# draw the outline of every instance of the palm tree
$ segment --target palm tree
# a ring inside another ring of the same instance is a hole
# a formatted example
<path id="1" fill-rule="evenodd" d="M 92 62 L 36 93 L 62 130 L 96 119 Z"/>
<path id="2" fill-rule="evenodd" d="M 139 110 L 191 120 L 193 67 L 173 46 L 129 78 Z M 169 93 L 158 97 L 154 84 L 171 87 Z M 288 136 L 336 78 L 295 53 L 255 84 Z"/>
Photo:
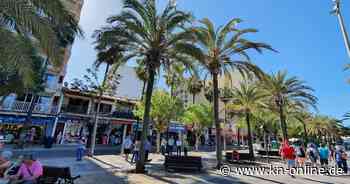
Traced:
<path id="1" fill-rule="evenodd" d="M 288 77 L 287 72 L 283 71 L 278 71 L 277 74 L 265 75 L 262 80 L 260 86 L 263 91 L 269 96 L 270 106 L 271 109 L 279 114 L 280 118 L 281 127 L 284 141 L 288 140 L 287 126 L 286 121 L 286 116 L 285 112 L 287 107 L 291 105 L 294 106 L 306 107 L 309 106 L 316 108 L 317 98 L 311 93 L 315 90 L 305 84 L 305 82 L 300 80 L 296 77 Z"/>
<path id="2" fill-rule="evenodd" d="M 311 121 L 312 117 L 311 113 L 305 110 L 301 110 L 303 111 L 297 111 L 294 113 L 294 117 L 302 124 L 302 126 L 304 137 L 304 141 L 305 143 L 308 142 L 308 138 L 307 123 Z"/>
<path id="3" fill-rule="evenodd" d="M 263 48 L 264 49 L 274 50 L 269 45 L 262 43 L 253 42 L 242 37 L 248 33 L 254 33 L 258 31 L 254 29 L 246 29 L 240 30 L 235 26 L 242 21 L 239 19 L 233 19 L 224 26 L 220 26 L 217 30 L 209 19 L 206 18 L 200 21 L 201 25 L 192 29 L 197 39 L 197 48 L 189 47 L 184 50 L 191 53 L 195 52 L 196 59 L 212 77 L 213 89 L 213 103 L 216 131 L 216 142 L 217 166 L 220 167 L 222 159 L 222 156 L 220 140 L 221 131 L 219 119 L 219 99 L 218 76 L 221 75 L 230 75 L 233 68 L 236 69 L 242 73 L 249 74 L 253 71 L 258 74 L 259 69 L 248 61 L 250 61 L 247 51 L 252 49 L 261 53 Z M 241 57 L 244 61 L 236 60 L 237 57 Z M 231 58 L 236 55 L 235 59 Z"/>
<path id="4" fill-rule="evenodd" d="M 187 89 L 192 95 L 192 103 L 195 104 L 196 96 L 198 94 L 202 91 L 203 86 L 203 82 L 197 77 L 199 76 L 194 75 L 193 74 L 187 82 Z"/>
<path id="5" fill-rule="evenodd" d="M 156 73 L 162 68 L 166 68 L 174 64 L 180 63 L 184 64 L 187 68 L 193 67 L 182 54 L 184 49 L 184 45 L 190 45 L 187 41 L 193 38 L 191 31 L 183 30 L 179 28 L 182 27 L 190 20 L 191 15 L 178 10 L 169 3 L 162 12 L 157 9 L 155 0 L 145 0 L 141 2 L 137 0 L 124 0 L 123 5 L 124 9 L 119 15 L 111 16 L 106 21 L 112 25 L 101 28 L 95 33 L 96 38 L 106 35 L 111 39 L 102 40 L 106 43 L 106 51 L 110 48 L 108 45 L 118 45 L 125 50 L 121 51 L 123 56 L 119 61 L 121 65 L 133 59 L 142 59 L 144 63 L 148 78 L 145 99 L 145 108 L 143 120 L 143 127 L 141 139 L 140 158 L 136 166 L 136 172 L 140 173 L 144 172 L 144 163 L 145 155 L 144 144 L 147 137 L 150 117 L 151 101 Z"/>
<path id="6" fill-rule="evenodd" d="M 233 89 L 233 95 L 232 102 L 228 105 L 228 109 L 232 111 L 240 112 L 244 115 L 247 127 L 249 152 L 250 158 L 254 159 L 254 155 L 253 144 L 251 126 L 251 121 L 253 114 L 253 112 L 262 107 L 263 105 L 264 94 L 261 92 L 257 86 L 252 84 L 248 84 L 247 82 L 242 82 L 244 83 L 240 83 L 240 86 Z"/>
<path id="7" fill-rule="evenodd" d="M 175 91 L 175 90 L 179 84 L 180 85 L 183 80 L 185 71 L 185 67 L 181 64 L 175 64 L 177 65 L 172 65 L 166 68 L 166 73 L 164 76 L 166 84 L 170 87 L 170 93 L 172 97 L 176 96 Z"/>
<path id="8" fill-rule="evenodd" d="M 120 45 L 114 45 L 112 46 L 107 50 L 104 49 L 106 46 L 104 41 L 103 40 L 108 38 L 107 34 L 102 36 L 97 38 L 99 39 L 94 42 L 98 45 L 95 46 L 95 50 L 97 51 L 97 59 L 94 64 L 97 70 L 102 64 L 106 64 L 104 75 L 102 82 L 101 87 L 102 90 L 99 90 L 97 96 L 97 104 L 95 101 L 95 105 L 97 105 L 96 110 L 94 113 L 94 122 L 92 135 L 91 142 L 91 150 L 90 155 L 94 155 L 95 146 L 98 120 L 98 115 L 100 111 L 100 109 L 102 98 L 104 90 L 107 86 L 105 85 L 109 85 L 106 83 L 109 75 L 116 72 L 117 68 L 118 67 L 114 67 L 113 71 L 110 71 L 110 67 L 115 64 L 115 65 L 119 64 L 118 62 L 122 56 L 121 54 L 123 50 L 123 49 L 118 46 Z"/>
<path id="9" fill-rule="evenodd" d="M 24 82 L 23 86 L 25 89 L 34 85 L 31 81 L 35 72 L 37 72 L 30 63 L 36 58 L 32 58 L 33 54 L 39 56 L 39 53 L 44 53 L 50 60 L 53 64 L 59 65 L 63 60 L 62 48 L 73 42 L 76 35 L 82 35 L 82 32 L 79 27 L 77 22 L 74 18 L 65 8 L 60 0 L 43 1 L 41 0 L 2 0 L 0 3 L 0 48 L 2 48 L 0 52 L 0 63 L 1 65 L 6 61 L 14 64 L 16 70 L 18 71 L 16 77 L 18 77 Z"/>

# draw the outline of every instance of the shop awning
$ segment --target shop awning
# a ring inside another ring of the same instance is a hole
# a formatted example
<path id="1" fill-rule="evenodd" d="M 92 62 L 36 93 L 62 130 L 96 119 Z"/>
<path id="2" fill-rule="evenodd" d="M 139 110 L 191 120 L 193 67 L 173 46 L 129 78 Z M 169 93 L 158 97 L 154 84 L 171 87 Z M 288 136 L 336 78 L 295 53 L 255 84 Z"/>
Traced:
<path id="1" fill-rule="evenodd" d="M 26 116 L 22 116 L 8 115 L 0 115 L 0 124 L 24 124 L 26 120 Z M 32 125 L 38 125 L 43 126 L 52 123 L 54 123 L 54 118 L 52 117 L 32 117 Z"/>

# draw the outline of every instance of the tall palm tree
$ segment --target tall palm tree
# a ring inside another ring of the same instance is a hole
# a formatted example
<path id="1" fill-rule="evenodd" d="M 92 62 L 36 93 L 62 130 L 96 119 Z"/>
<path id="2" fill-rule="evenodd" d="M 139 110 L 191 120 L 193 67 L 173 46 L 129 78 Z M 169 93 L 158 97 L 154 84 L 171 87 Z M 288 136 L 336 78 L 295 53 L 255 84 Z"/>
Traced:
<path id="1" fill-rule="evenodd" d="M 312 94 L 314 91 L 311 87 L 307 86 L 304 81 L 299 80 L 297 77 L 288 77 L 287 72 L 283 71 L 279 71 L 275 74 L 269 75 L 265 75 L 262 80 L 260 86 L 263 91 L 269 96 L 270 100 L 270 107 L 273 111 L 278 113 L 280 117 L 280 120 L 283 137 L 283 140 L 288 140 L 287 126 L 286 121 L 286 114 L 285 112 L 287 107 L 291 105 L 295 107 L 297 106 L 302 107 L 306 107 L 310 106 L 316 108 L 317 98 Z"/>
<path id="2" fill-rule="evenodd" d="M 192 94 L 192 103 L 195 104 L 196 99 L 195 99 L 197 94 L 198 94 L 202 91 L 203 87 L 203 83 L 199 78 L 198 76 L 194 75 L 193 74 L 187 82 L 187 89 L 190 94 Z"/>
<path id="3" fill-rule="evenodd" d="M 118 62 L 122 56 L 121 54 L 123 50 L 123 49 L 118 46 L 120 45 L 114 45 L 112 46 L 107 50 L 104 49 L 106 46 L 104 41 L 102 40 L 110 38 L 106 35 L 103 35 L 96 40 L 95 43 L 96 44 L 95 49 L 97 52 L 97 58 L 94 64 L 95 65 L 97 70 L 102 64 L 106 64 L 104 75 L 102 82 L 101 87 L 102 90 L 99 90 L 97 96 L 97 104 L 95 101 L 96 109 L 94 113 L 94 119 L 93 130 L 91 140 L 91 150 L 90 155 L 94 155 L 95 146 L 98 120 L 98 115 L 100 111 L 100 109 L 103 93 L 106 88 L 108 84 L 106 83 L 109 75 L 116 72 L 116 70 L 117 66 L 113 71 L 110 71 L 110 67 L 115 64 L 119 64 Z"/>
<path id="4" fill-rule="evenodd" d="M 144 144 L 147 138 L 150 116 L 151 101 L 153 90 L 155 77 L 157 73 L 161 68 L 165 68 L 178 63 L 184 64 L 188 68 L 193 67 L 185 58 L 182 54 L 184 49 L 184 45 L 189 45 L 188 40 L 193 38 L 191 31 L 188 31 L 180 29 L 190 20 L 191 16 L 189 13 L 185 13 L 177 9 L 169 3 L 161 12 L 156 6 L 155 0 L 145 0 L 141 2 L 138 0 L 123 0 L 123 9 L 121 13 L 117 15 L 109 17 L 107 21 L 110 25 L 102 28 L 95 33 L 96 38 L 106 35 L 111 38 L 104 40 L 107 46 L 105 48 L 107 51 L 110 47 L 107 45 L 118 45 L 125 50 L 121 51 L 123 56 L 119 61 L 120 65 L 126 63 L 132 59 L 142 59 L 144 63 L 148 78 L 145 99 L 145 107 L 143 121 L 143 127 L 141 139 L 140 158 L 136 165 L 136 172 L 140 173 L 144 172 L 145 155 Z"/>
<path id="5" fill-rule="evenodd" d="M 242 21 L 239 19 L 233 19 L 224 26 L 220 26 L 217 30 L 209 19 L 206 18 L 200 21 L 201 25 L 192 29 L 197 39 L 197 48 L 189 47 L 184 49 L 188 52 L 195 53 L 196 58 L 206 71 L 212 76 L 213 90 L 213 103 L 216 131 L 216 142 L 217 166 L 220 167 L 222 160 L 221 141 L 220 139 L 221 131 L 219 119 L 219 99 L 218 76 L 221 75 L 230 75 L 233 69 L 236 69 L 242 73 L 251 74 L 252 70 L 256 73 L 259 71 L 257 67 L 249 62 L 250 60 L 247 51 L 250 50 L 255 50 L 261 53 L 263 48 L 264 49 L 274 50 L 269 45 L 262 43 L 255 42 L 242 38 L 248 33 L 254 33 L 258 31 L 254 29 L 244 29 L 242 30 L 238 29 L 236 25 Z M 237 56 L 244 60 L 236 60 Z M 235 60 L 232 56 L 236 56 Z"/>
<path id="6" fill-rule="evenodd" d="M 175 91 L 175 90 L 179 84 L 180 85 L 183 81 L 184 79 L 185 67 L 181 64 L 175 64 L 177 65 L 172 65 L 166 68 L 166 73 L 164 76 L 166 80 L 165 79 L 166 84 L 170 87 L 170 93 L 172 97 L 176 96 Z"/>
<path id="7" fill-rule="evenodd" d="M 232 111 L 241 112 L 243 115 L 245 119 L 247 127 L 249 152 L 250 158 L 254 159 L 254 155 L 253 144 L 251 126 L 251 121 L 253 114 L 253 112 L 265 105 L 263 105 L 263 100 L 265 96 L 259 89 L 256 85 L 249 84 L 246 82 L 242 82 L 239 87 L 235 87 L 233 90 L 233 95 L 232 101 L 228 106 L 228 108 Z"/>

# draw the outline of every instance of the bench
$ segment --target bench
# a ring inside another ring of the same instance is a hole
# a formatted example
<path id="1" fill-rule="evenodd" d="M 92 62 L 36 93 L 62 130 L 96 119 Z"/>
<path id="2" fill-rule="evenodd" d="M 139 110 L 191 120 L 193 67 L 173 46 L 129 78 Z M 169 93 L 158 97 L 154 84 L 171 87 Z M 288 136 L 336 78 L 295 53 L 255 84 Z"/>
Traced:
<path id="1" fill-rule="evenodd" d="M 244 163 L 253 161 L 254 159 L 250 157 L 249 153 L 238 153 L 240 152 L 233 153 L 233 151 L 229 151 L 231 152 L 226 152 L 225 155 L 226 161 L 230 163 Z"/>
<path id="2" fill-rule="evenodd" d="M 73 177 L 71 176 L 71 172 L 69 167 L 61 167 L 47 166 L 43 166 L 43 176 L 40 177 L 38 183 L 41 184 L 50 184 L 58 182 L 58 183 L 67 184 L 74 184 L 74 180 L 80 178 L 80 175 Z"/>
<path id="3" fill-rule="evenodd" d="M 279 153 L 279 151 L 277 150 L 272 150 L 268 151 L 268 152 L 269 157 L 270 156 L 280 156 Z M 267 152 L 266 150 L 265 150 L 259 150 L 257 151 L 259 155 L 268 155 L 266 154 Z"/>
<path id="4" fill-rule="evenodd" d="M 166 171 L 170 170 L 168 169 L 181 170 L 194 170 L 201 171 L 202 167 L 202 161 L 201 157 L 187 156 L 165 156 L 165 160 L 164 165 Z"/>

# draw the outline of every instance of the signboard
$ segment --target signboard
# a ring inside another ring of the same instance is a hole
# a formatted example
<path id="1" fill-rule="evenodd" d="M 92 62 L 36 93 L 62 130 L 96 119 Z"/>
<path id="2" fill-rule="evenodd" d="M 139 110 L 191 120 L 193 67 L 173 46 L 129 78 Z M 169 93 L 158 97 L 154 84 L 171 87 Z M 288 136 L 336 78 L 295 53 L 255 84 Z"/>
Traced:
<path id="1" fill-rule="evenodd" d="M 26 117 L 24 116 L 5 115 L 0 115 L 0 123 L 5 124 L 24 124 L 26 121 Z M 54 118 L 52 117 L 32 117 L 32 125 L 37 125 L 41 126 L 49 124 L 54 122 Z"/>

